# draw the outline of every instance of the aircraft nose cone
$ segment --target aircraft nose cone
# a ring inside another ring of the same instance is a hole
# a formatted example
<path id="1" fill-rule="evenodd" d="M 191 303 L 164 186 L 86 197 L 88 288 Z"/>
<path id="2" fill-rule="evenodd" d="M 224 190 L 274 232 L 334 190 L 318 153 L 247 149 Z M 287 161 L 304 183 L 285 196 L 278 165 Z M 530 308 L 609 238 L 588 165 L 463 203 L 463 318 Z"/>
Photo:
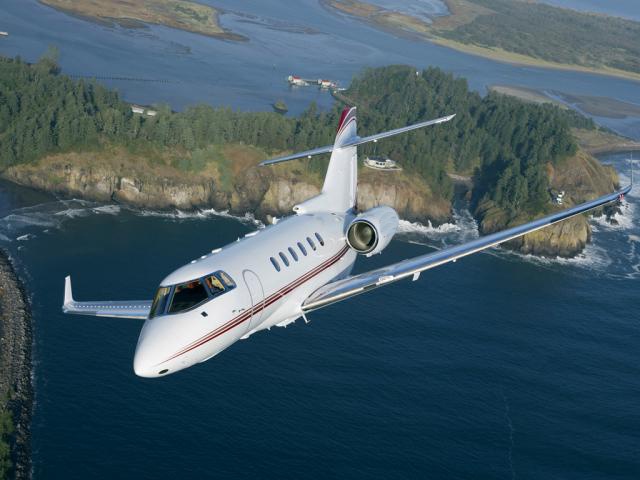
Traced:
<path id="1" fill-rule="evenodd" d="M 137 376 L 149 378 L 158 377 L 166 373 L 165 368 L 161 363 L 163 359 L 157 355 L 162 352 L 159 344 L 154 339 L 153 328 L 149 323 L 148 319 L 141 331 L 134 355 L 133 366 L 134 371 Z"/>
<path id="2" fill-rule="evenodd" d="M 145 348 L 141 348 L 139 343 L 134 354 L 133 368 L 134 372 L 137 376 L 141 377 L 152 378 L 158 376 L 156 372 L 153 371 L 153 365 L 150 361 L 149 356 L 144 352 Z"/>

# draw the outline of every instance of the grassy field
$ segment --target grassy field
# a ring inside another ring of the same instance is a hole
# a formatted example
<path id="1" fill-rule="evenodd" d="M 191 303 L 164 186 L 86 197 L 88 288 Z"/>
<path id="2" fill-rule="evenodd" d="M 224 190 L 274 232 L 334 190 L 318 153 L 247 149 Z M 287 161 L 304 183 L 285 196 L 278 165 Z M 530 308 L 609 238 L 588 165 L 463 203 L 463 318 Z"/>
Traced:
<path id="1" fill-rule="evenodd" d="M 44 4 L 65 12 L 102 22 L 117 23 L 127 27 L 138 26 L 142 24 L 157 24 L 208 36 L 233 40 L 242 40 L 246 38 L 223 29 L 220 25 L 218 17 L 219 13 L 215 8 L 198 3 L 185 0 L 39 0 Z"/>
<path id="2" fill-rule="evenodd" d="M 381 28 L 395 33 L 418 36 L 434 43 L 467 53 L 513 64 L 587 72 L 620 77 L 640 81 L 640 23 L 601 15 L 593 15 L 515 0 L 445 0 L 451 14 L 443 17 L 438 17 L 431 23 L 416 17 L 380 7 L 361 0 L 324 0 L 324 4 L 343 13 L 357 17 Z"/>

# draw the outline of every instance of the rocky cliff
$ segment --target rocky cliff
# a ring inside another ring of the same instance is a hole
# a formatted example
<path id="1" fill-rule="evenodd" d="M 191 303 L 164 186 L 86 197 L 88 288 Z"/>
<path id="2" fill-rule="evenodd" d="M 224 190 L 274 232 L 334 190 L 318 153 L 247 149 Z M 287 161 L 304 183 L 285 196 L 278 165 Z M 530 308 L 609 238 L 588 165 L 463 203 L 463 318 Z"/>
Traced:
<path id="1" fill-rule="evenodd" d="M 579 152 L 575 156 L 564 160 L 555 166 L 549 165 L 548 172 L 552 191 L 565 193 L 563 204 L 552 207 L 546 213 L 550 213 L 555 209 L 567 208 L 614 191 L 618 185 L 618 177 L 613 167 L 603 165 L 596 159 L 584 152 Z M 581 215 L 513 240 L 508 246 L 523 253 L 555 257 L 555 256 L 570 257 L 574 256 L 582 251 L 591 238 L 591 230 L 587 216 Z M 479 203 L 475 213 L 479 219 L 480 233 L 487 234 L 521 224 L 531 219 L 528 215 L 520 215 L 510 218 L 507 213 L 489 201 Z M 616 207 L 605 207 L 604 211 L 596 211 L 596 214 L 611 214 Z M 535 217 L 541 217 L 542 213 Z"/>
<path id="2" fill-rule="evenodd" d="M 99 152 L 69 153 L 45 157 L 36 163 L 13 166 L 3 172 L 2 177 L 17 183 L 65 196 L 102 201 L 115 201 L 146 208 L 169 209 L 213 208 L 239 214 L 250 212 L 263 219 L 270 215 L 280 216 L 290 214 L 293 205 L 318 193 L 321 185 L 321 177 L 303 172 L 302 164 L 294 163 L 268 168 L 256 167 L 262 153 L 248 147 L 230 146 L 225 153 L 232 161 L 207 165 L 201 172 L 187 172 L 171 166 L 166 162 L 149 163 L 148 156 L 136 156 L 118 148 Z M 451 202 L 431 192 L 425 182 L 404 172 L 378 172 L 360 169 L 358 200 L 361 210 L 382 204 L 394 207 L 403 219 L 437 225 L 451 220 Z M 540 212 L 537 217 L 557 209 L 577 204 L 612 191 L 617 185 L 617 176 L 613 168 L 604 166 L 588 154 L 580 151 L 577 155 L 547 168 L 552 189 L 567 192 L 563 206 L 549 207 L 547 212 Z M 592 235 L 587 218 L 583 215 L 513 241 L 508 246 L 524 253 L 551 256 L 572 256 L 582 251 Z M 531 220 L 531 213 L 512 217 L 491 202 L 482 202 L 473 210 L 483 235 Z"/>
<path id="3" fill-rule="evenodd" d="M 320 192 L 321 179 L 301 172 L 299 166 L 260 168 L 255 166 L 259 159 L 248 160 L 230 172 L 222 172 L 217 168 L 208 167 L 203 172 L 185 172 L 165 164 L 155 165 L 121 152 L 121 157 L 112 151 L 108 160 L 105 153 L 70 153 L 46 157 L 36 163 L 13 166 L 2 173 L 3 177 L 16 183 L 55 193 L 65 197 L 75 197 L 100 201 L 115 201 L 148 208 L 163 209 L 176 208 L 180 209 L 211 208 L 242 214 L 251 210 L 259 219 L 271 215 L 281 216 L 290 213 L 293 205 Z M 403 218 L 413 221 L 430 222 L 436 225 L 451 220 L 451 203 L 446 199 L 433 195 L 426 184 L 401 172 L 361 172 L 358 199 L 360 207 L 364 209 L 383 204 L 393 206 Z"/>

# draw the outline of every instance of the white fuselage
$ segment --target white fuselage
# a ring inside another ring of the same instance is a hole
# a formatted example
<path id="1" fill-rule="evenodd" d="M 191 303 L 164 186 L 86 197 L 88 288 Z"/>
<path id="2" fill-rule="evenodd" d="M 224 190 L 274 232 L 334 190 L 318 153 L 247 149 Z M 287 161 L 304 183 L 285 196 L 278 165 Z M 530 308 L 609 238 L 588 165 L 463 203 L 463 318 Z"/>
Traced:
<path id="1" fill-rule="evenodd" d="M 211 358 L 238 340 L 258 331 L 277 325 L 282 326 L 294 321 L 302 315 L 301 305 L 310 294 L 332 280 L 350 273 L 358 253 L 349 248 L 345 240 L 345 232 L 354 215 L 346 214 L 316 213 L 291 216 L 274 225 L 250 234 L 218 251 L 204 256 L 178 269 L 166 277 L 160 285 L 168 287 L 204 277 L 222 269 L 235 281 L 236 287 L 224 294 L 199 304 L 185 312 L 163 314 L 146 320 L 139 337 L 134 360 L 134 372 L 139 376 L 155 377 L 175 372 Z M 277 262 L 279 269 L 272 263 L 271 257 Z"/>

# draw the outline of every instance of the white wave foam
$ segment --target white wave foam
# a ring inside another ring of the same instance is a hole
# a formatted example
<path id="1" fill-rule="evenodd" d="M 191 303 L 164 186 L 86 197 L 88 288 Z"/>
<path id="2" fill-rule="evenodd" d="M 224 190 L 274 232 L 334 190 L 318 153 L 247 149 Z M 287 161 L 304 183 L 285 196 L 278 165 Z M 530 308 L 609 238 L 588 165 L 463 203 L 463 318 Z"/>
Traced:
<path id="1" fill-rule="evenodd" d="M 611 218 L 614 222 L 610 222 L 605 215 L 603 215 L 596 217 L 592 217 L 590 222 L 594 231 L 600 231 L 601 229 L 606 231 L 611 230 L 629 230 L 633 229 L 635 225 L 634 222 L 636 205 L 625 200 L 620 207 L 621 212 L 616 212 Z"/>
<path id="2" fill-rule="evenodd" d="M 145 217 L 155 217 L 182 220 L 187 219 L 204 219 L 214 217 L 220 217 L 229 218 L 260 226 L 264 226 L 262 222 L 256 220 L 254 215 L 247 212 L 244 216 L 240 216 L 231 214 L 227 211 L 218 211 L 212 208 L 192 211 L 185 211 L 177 209 L 173 211 L 163 211 L 140 209 L 131 209 L 136 214 Z"/>
<path id="3" fill-rule="evenodd" d="M 0 241 L 11 242 L 11 239 L 8 237 L 2 234 L 0 234 Z"/>
<path id="4" fill-rule="evenodd" d="M 460 227 L 453 223 L 445 223 L 435 228 L 429 220 L 426 226 L 418 222 L 411 222 L 404 220 L 400 220 L 398 228 L 398 232 L 403 233 L 418 233 L 426 235 L 435 234 L 446 234 L 459 231 Z"/>
<path id="5" fill-rule="evenodd" d="M 47 214 L 43 213 L 27 213 L 25 214 L 12 214 L 8 215 L 1 220 L 2 223 L 7 229 L 12 230 L 27 226 L 45 227 L 54 227 L 59 224 Z"/>
<path id="6" fill-rule="evenodd" d="M 613 262 L 606 249 L 590 242 L 585 248 L 582 253 L 570 258 L 560 257 L 544 257 L 531 254 L 524 254 L 510 250 L 498 248 L 489 250 L 489 252 L 497 256 L 516 259 L 527 262 L 546 267 L 561 266 L 573 266 L 587 269 L 590 271 L 604 272 Z"/>
<path id="7" fill-rule="evenodd" d="M 437 240 L 446 246 L 451 243 L 458 243 L 470 240 L 479 236 L 478 224 L 468 210 L 454 210 L 453 215 L 454 223 L 445 223 L 436 227 L 434 227 L 430 221 L 426 225 L 416 222 L 411 222 L 404 220 L 400 220 L 398 232 L 402 234 L 414 236 L 418 235 L 426 239 Z M 429 245 L 428 243 L 416 242 L 422 244 Z"/>
<path id="8" fill-rule="evenodd" d="M 119 214 L 121 211 L 121 207 L 118 205 L 105 205 L 101 206 L 92 208 L 92 211 L 96 213 L 115 215 Z"/>
<path id="9" fill-rule="evenodd" d="M 91 211 L 87 209 L 83 208 L 71 208 L 54 213 L 54 215 L 59 216 L 65 216 L 70 218 L 74 218 L 85 217 L 90 215 Z"/>

